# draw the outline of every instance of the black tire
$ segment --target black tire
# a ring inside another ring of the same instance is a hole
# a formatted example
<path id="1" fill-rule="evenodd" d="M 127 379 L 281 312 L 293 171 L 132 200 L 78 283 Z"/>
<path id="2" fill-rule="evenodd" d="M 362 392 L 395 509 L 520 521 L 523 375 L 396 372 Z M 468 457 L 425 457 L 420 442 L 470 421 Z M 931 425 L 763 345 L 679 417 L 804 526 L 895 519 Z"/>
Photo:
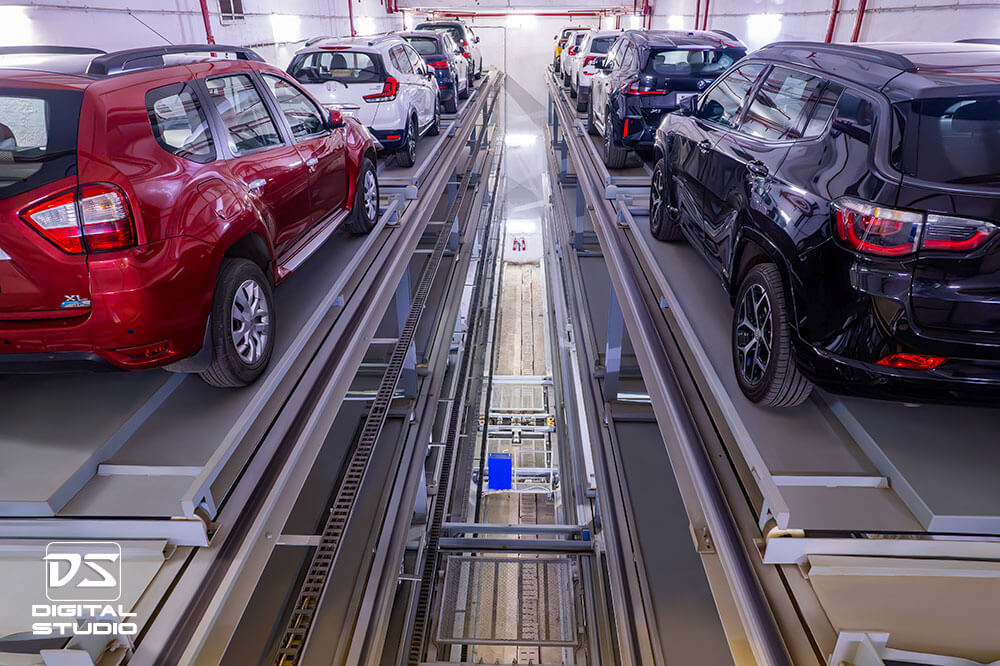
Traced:
<path id="1" fill-rule="evenodd" d="M 564 72 L 562 75 L 562 83 L 563 87 L 570 87 L 571 82 L 568 74 Z"/>
<path id="2" fill-rule="evenodd" d="M 796 364 L 791 343 L 792 334 L 783 281 L 779 269 L 772 263 L 762 263 L 753 267 L 742 281 L 737 297 L 731 336 L 734 368 L 740 388 L 749 400 L 762 405 L 774 407 L 790 407 L 802 404 L 810 395 L 813 384 L 801 374 Z M 766 363 L 760 361 L 760 355 L 766 355 Z"/>
<path id="3" fill-rule="evenodd" d="M 573 100 L 578 98 L 578 92 L 573 80 L 571 80 L 569 85 L 570 87 L 570 96 Z"/>
<path id="4" fill-rule="evenodd" d="M 470 64 L 467 75 L 467 85 L 469 90 L 474 89 L 475 85 L 475 77 Z"/>
<path id="5" fill-rule="evenodd" d="M 433 118 L 431 126 L 427 129 L 427 134 L 431 136 L 436 136 L 440 134 L 440 112 L 441 112 L 439 99 L 435 96 L 435 105 Z"/>
<path id="6" fill-rule="evenodd" d="M 600 132 L 599 132 L 594 120 L 593 105 L 594 104 L 590 103 L 588 109 L 588 114 L 586 126 L 587 131 L 589 135 L 596 136 L 600 136 Z"/>
<path id="7" fill-rule="evenodd" d="M 266 368 L 273 352 L 275 333 L 275 312 L 271 285 L 259 267 L 249 259 L 231 258 L 223 261 L 215 290 L 210 328 L 210 333 L 213 356 L 211 365 L 199 375 L 205 382 L 215 387 L 230 388 L 246 386 L 258 378 Z M 247 340 L 257 340 L 256 344 L 238 348 L 234 337 L 240 334 L 233 328 L 237 326 L 241 329 L 251 321 L 264 328 L 255 334 L 248 334 L 240 339 Z M 237 321 L 233 309 L 246 313 L 248 320 Z M 251 309 L 237 307 L 236 302 L 247 303 L 249 298 Z"/>
<path id="8" fill-rule="evenodd" d="M 453 94 L 450 100 L 446 102 L 443 108 L 446 113 L 453 114 L 457 113 L 458 109 L 458 100 L 461 96 L 457 92 L 457 82 L 455 82 L 453 90 Z"/>
<path id="9" fill-rule="evenodd" d="M 619 169 L 625 166 L 628 156 L 628 149 L 618 145 L 613 131 L 613 125 L 610 108 L 608 109 L 605 116 L 604 141 L 604 162 L 607 167 L 613 169 Z"/>
<path id="10" fill-rule="evenodd" d="M 558 58 L 553 61 L 554 72 L 559 73 L 560 71 L 560 62 Z"/>
<path id="11" fill-rule="evenodd" d="M 650 229 L 653 236 L 662 241 L 677 241 L 683 239 L 683 233 L 678 217 L 677 200 L 671 175 L 668 171 L 664 159 L 660 159 L 655 164 L 651 180 L 649 209 Z"/>
<path id="12" fill-rule="evenodd" d="M 483 72 L 483 68 L 482 61 L 481 58 L 477 69 L 475 74 L 474 75 L 474 79 L 478 80 L 482 78 Z"/>
<path id="13" fill-rule="evenodd" d="M 411 167 L 415 164 L 416 158 L 416 145 L 418 138 L 419 129 L 415 118 L 411 116 L 406 129 L 404 137 L 404 143 L 397 153 L 397 163 L 403 167 Z"/>
<path id="14" fill-rule="evenodd" d="M 578 113 L 587 112 L 589 104 L 587 100 L 578 92 L 576 104 L 575 108 Z"/>
<path id="15" fill-rule="evenodd" d="M 376 225 L 378 220 L 379 198 L 379 189 L 376 169 L 374 164 L 370 158 L 364 158 L 360 169 L 352 211 L 346 225 L 350 232 L 357 235 L 368 234 Z"/>
<path id="16" fill-rule="evenodd" d="M 458 99 L 468 99 L 472 87 L 467 80 L 466 85 L 462 91 L 458 91 L 458 84 L 456 78 L 455 88 L 456 86 L 456 95 Z M 457 101 L 455 105 L 457 109 Z"/>

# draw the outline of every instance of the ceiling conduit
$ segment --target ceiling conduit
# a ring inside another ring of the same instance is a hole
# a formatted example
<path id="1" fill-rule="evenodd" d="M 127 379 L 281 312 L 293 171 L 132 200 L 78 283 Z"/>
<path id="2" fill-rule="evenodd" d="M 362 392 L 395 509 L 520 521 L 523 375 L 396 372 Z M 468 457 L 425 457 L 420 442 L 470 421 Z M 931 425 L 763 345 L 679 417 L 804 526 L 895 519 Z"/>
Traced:
<path id="1" fill-rule="evenodd" d="M 833 0 L 830 15 L 827 32 L 825 38 L 825 42 L 830 43 L 832 42 L 839 13 L 840 4 L 840 0 Z"/>
<path id="2" fill-rule="evenodd" d="M 863 21 L 867 8 L 867 0 L 859 0 L 859 4 L 855 23 L 851 40 L 852 43 L 858 41 L 860 34 Z"/>

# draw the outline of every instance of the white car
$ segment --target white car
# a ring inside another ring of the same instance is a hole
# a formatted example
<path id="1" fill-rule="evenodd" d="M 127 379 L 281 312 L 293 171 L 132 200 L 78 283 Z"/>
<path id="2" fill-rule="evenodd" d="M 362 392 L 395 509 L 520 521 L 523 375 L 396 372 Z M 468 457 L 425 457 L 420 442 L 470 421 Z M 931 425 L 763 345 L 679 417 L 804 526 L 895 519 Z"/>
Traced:
<path id="1" fill-rule="evenodd" d="M 358 118 L 381 144 L 384 152 L 396 153 L 398 164 L 408 167 L 415 163 L 417 142 L 420 136 L 438 133 L 440 113 L 438 98 L 438 83 L 433 72 L 411 45 L 397 35 L 371 38 L 320 38 L 308 41 L 305 47 L 296 53 L 287 71 L 317 99 L 329 108 L 337 108 Z"/>
<path id="2" fill-rule="evenodd" d="M 572 67 L 571 60 L 578 52 L 588 33 L 592 32 L 591 28 L 587 28 L 572 31 L 567 38 L 567 42 L 560 55 L 560 65 L 559 70 L 562 75 L 563 84 L 569 87 L 571 80 L 571 73 L 570 68 Z"/>
<path id="3" fill-rule="evenodd" d="M 591 80 L 598 70 L 594 64 L 597 59 L 606 55 L 617 37 L 621 34 L 621 31 L 606 30 L 608 31 L 589 31 L 584 41 L 570 60 L 569 65 L 572 71 L 570 79 L 571 96 L 576 98 L 576 111 L 581 112 L 587 111 L 590 98 L 591 86 Z"/>

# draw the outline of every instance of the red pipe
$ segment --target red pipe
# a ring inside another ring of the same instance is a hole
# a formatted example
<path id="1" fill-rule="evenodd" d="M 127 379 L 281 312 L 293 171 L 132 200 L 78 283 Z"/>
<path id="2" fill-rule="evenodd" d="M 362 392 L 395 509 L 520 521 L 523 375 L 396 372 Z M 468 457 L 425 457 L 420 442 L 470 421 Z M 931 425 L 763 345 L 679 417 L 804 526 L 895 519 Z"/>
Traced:
<path id="1" fill-rule="evenodd" d="M 349 13 L 349 17 L 350 33 L 352 37 L 356 36 L 356 29 L 355 29 L 353 12 L 352 1 L 354 0 L 347 0 L 347 4 Z M 207 0 L 202 0 L 203 3 Z"/>
<path id="2" fill-rule="evenodd" d="M 834 35 L 840 7 L 840 0 L 833 0 L 825 41 L 827 43 L 831 43 Z"/>
<path id="3" fill-rule="evenodd" d="M 207 44 L 216 44 L 212 30 L 207 0 L 200 0 L 201 9 L 206 35 Z"/>
<path id="4" fill-rule="evenodd" d="M 696 0 L 696 4 L 695 19 L 694 29 L 697 30 L 700 22 L 701 10 L 701 0 Z"/>
<path id="5" fill-rule="evenodd" d="M 859 4 L 855 23 L 851 41 L 852 43 L 857 42 L 860 34 L 864 16 L 867 8 L 867 0 L 859 0 Z"/>
<path id="6" fill-rule="evenodd" d="M 704 17 L 702 21 L 702 25 L 701 30 L 708 30 L 709 9 L 710 5 L 710 0 L 705 0 L 704 7 Z"/>

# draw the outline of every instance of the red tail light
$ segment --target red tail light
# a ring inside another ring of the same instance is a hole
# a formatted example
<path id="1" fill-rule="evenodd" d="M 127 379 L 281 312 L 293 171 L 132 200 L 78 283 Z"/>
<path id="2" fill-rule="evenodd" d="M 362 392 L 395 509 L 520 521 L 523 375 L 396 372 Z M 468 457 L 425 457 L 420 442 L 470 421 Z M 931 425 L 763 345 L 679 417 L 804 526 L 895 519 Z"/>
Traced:
<path id="1" fill-rule="evenodd" d="M 461 44 L 462 48 L 466 50 L 468 49 L 468 42 L 467 40 L 463 40 Z"/>
<path id="2" fill-rule="evenodd" d="M 135 222 L 125 195 L 117 186 L 107 184 L 88 184 L 75 191 L 65 192 L 28 207 L 21 212 L 22 219 L 48 240 L 65 252 L 75 254 L 91 251 L 95 252 L 128 248 L 136 244 Z"/>
<path id="3" fill-rule="evenodd" d="M 659 90 L 640 90 L 638 86 L 638 80 L 633 80 L 628 85 L 623 87 L 622 90 L 626 95 L 661 95 L 666 94 L 665 91 Z"/>
<path id="4" fill-rule="evenodd" d="M 895 354 L 883 358 L 876 364 L 895 368 L 919 370 L 928 370 L 935 369 L 948 359 L 941 357 L 920 355 L 916 354 L 901 353 Z"/>
<path id="5" fill-rule="evenodd" d="M 585 56 L 582 64 L 584 68 L 585 67 L 591 62 L 595 60 L 596 60 L 597 56 Z"/>
<path id="6" fill-rule="evenodd" d="M 377 102 L 390 101 L 394 100 L 398 91 L 398 82 L 394 77 L 388 76 L 384 83 L 382 91 L 364 96 L 365 102 Z"/>
<path id="7" fill-rule="evenodd" d="M 983 221 L 936 214 L 930 214 L 892 209 L 844 197 L 833 204 L 836 220 L 835 228 L 838 238 L 853 250 L 869 254 L 897 257 L 912 254 L 919 249 L 933 251 L 971 251 L 980 247 L 996 235 L 998 227 Z"/>
<path id="8" fill-rule="evenodd" d="M 568 50 L 569 55 L 576 55 L 578 52 L 578 48 L 575 46 L 571 46 Z"/>
<path id="9" fill-rule="evenodd" d="M 447 61 L 437 61 L 433 62 L 426 63 L 431 67 L 435 69 L 447 69 L 449 65 Z"/>
<path id="10" fill-rule="evenodd" d="M 471 61 L 472 57 L 471 54 L 467 51 L 463 51 L 462 54 L 462 56 Z"/>
<path id="11" fill-rule="evenodd" d="M 852 249 L 863 253 L 882 256 L 897 257 L 908 255 L 917 250 L 923 215 L 879 206 L 852 199 L 838 199 L 833 205 L 836 217 L 836 233 L 839 239 Z"/>

